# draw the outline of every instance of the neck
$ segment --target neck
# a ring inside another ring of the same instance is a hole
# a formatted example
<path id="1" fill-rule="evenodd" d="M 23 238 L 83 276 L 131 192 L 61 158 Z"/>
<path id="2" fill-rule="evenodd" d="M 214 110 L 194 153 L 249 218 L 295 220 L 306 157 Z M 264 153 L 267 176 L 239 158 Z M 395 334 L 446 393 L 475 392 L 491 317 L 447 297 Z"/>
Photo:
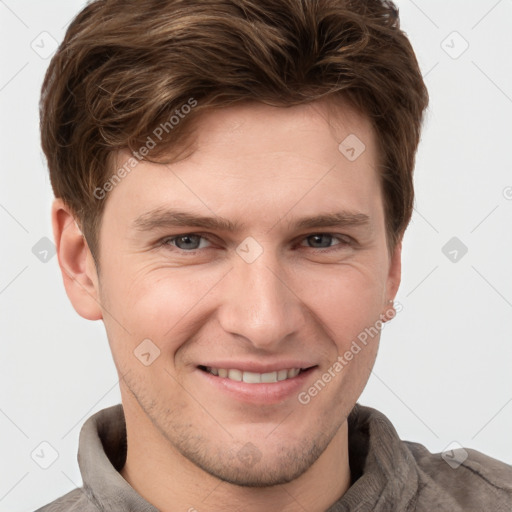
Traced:
<path id="1" fill-rule="evenodd" d="M 327 448 L 311 467 L 298 478 L 288 483 L 271 487 L 244 487 L 225 482 L 205 472 L 178 452 L 151 422 L 137 404 L 122 397 L 126 421 L 127 435 L 127 456 L 125 465 L 120 473 L 127 482 L 146 500 L 162 512 L 230 512 L 237 509 L 246 512 L 293 512 L 306 510 L 310 512 L 324 512 L 346 492 L 350 485 L 350 470 L 348 456 L 348 428 L 346 420 L 341 426 Z"/>

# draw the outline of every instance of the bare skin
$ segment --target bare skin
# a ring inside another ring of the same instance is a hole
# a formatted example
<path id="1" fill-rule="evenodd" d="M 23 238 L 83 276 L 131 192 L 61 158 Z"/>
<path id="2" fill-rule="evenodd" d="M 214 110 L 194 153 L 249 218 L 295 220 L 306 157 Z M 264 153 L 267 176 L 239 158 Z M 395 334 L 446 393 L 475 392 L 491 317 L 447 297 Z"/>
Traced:
<path id="1" fill-rule="evenodd" d="M 86 243 L 68 208 L 57 198 L 51 213 L 65 288 L 77 312 L 86 319 L 103 319 L 119 377 L 128 435 L 127 461 L 120 474 L 148 501 L 164 512 L 187 511 L 326 511 L 350 486 L 346 418 L 367 383 L 378 349 L 378 335 L 305 404 L 297 398 L 323 377 L 363 330 L 386 318 L 400 282 L 400 243 L 391 253 L 387 247 L 383 201 L 376 167 L 377 155 L 373 130 L 368 120 L 348 107 L 319 103 L 285 109 L 251 104 L 208 113 L 198 123 L 196 150 L 186 159 L 169 165 L 141 162 L 107 196 L 100 234 L 99 275 Z M 209 372 L 205 367 L 251 372 L 241 378 L 273 379 L 279 370 L 302 369 L 299 374 L 277 382 L 247 383 Z M 356 134 L 367 149 L 352 162 L 337 147 L 349 134 Z M 120 167 L 131 155 L 124 151 L 117 156 Z M 134 354 L 143 340 L 144 361 Z M 181 214 L 211 219 L 207 224 Z"/>

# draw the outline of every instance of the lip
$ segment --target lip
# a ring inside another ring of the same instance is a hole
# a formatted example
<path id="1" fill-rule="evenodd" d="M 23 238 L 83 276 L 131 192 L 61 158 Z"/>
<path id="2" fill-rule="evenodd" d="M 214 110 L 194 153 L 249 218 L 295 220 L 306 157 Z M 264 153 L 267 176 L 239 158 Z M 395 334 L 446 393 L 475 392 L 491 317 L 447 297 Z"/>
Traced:
<path id="1" fill-rule="evenodd" d="M 309 364 L 308 369 L 300 373 L 295 377 L 274 383 L 259 383 L 251 384 L 240 381 L 236 381 L 226 378 L 216 376 L 210 373 L 197 368 L 197 372 L 200 378 L 205 379 L 207 385 L 236 401 L 246 403 L 258 405 L 267 405 L 278 404 L 292 397 L 296 398 L 298 394 L 317 367 Z M 286 368 L 301 368 L 301 366 L 280 366 L 278 367 L 270 365 L 263 366 L 259 365 L 241 365 L 240 363 L 230 366 L 216 366 L 217 363 L 212 367 L 219 368 L 239 369 L 243 371 L 251 371 L 259 373 L 264 373 Z"/>
<path id="2" fill-rule="evenodd" d="M 243 372 L 265 373 L 287 369 L 297 368 L 302 369 L 310 368 L 316 366 L 310 362 L 294 360 L 282 360 L 266 364 L 256 363 L 253 361 L 239 361 L 235 362 L 231 361 L 216 361 L 214 362 L 210 361 L 200 364 L 199 366 L 221 369 L 237 369 Z"/>

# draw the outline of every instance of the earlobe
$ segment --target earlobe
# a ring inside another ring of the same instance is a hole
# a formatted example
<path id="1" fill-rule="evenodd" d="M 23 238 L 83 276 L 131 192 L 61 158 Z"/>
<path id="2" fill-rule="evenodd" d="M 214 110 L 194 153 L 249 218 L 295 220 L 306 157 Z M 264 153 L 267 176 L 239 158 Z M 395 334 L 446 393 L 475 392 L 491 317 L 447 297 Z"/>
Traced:
<path id="1" fill-rule="evenodd" d="M 52 204 L 52 224 L 58 259 L 67 295 L 78 314 L 84 318 L 91 320 L 97 320 L 102 319 L 102 313 L 99 301 L 99 293 L 97 273 L 93 258 L 86 241 L 71 211 L 59 197 Z"/>
<path id="2" fill-rule="evenodd" d="M 397 314 L 394 305 L 394 299 L 398 291 L 401 280 L 401 262 L 402 240 L 400 239 L 397 243 L 393 251 L 390 261 L 386 287 L 386 303 L 384 308 L 384 312 L 381 316 L 382 321 L 385 322 L 391 320 Z"/>

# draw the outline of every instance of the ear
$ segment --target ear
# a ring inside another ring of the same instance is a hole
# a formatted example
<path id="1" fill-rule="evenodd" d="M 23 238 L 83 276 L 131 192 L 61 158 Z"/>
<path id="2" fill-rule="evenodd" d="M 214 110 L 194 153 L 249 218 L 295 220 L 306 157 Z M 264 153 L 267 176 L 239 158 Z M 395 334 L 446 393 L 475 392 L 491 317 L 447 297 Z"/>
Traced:
<path id="1" fill-rule="evenodd" d="M 103 318 L 99 301 L 99 283 L 95 263 L 86 241 L 71 211 L 59 197 L 52 203 L 52 224 L 58 259 L 66 292 L 74 308 L 81 317 L 91 320 L 98 320 Z"/>
<path id="2" fill-rule="evenodd" d="M 390 259 L 386 287 L 384 310 L 382 317 L 383 321 L 389 321 L 396 315 L 396 311 L 393 305 L 390 301 L 393 301 L 398 291 L 401 280 L 401 265 L 402 243 L 401 237 L 396 244 Z"/>

